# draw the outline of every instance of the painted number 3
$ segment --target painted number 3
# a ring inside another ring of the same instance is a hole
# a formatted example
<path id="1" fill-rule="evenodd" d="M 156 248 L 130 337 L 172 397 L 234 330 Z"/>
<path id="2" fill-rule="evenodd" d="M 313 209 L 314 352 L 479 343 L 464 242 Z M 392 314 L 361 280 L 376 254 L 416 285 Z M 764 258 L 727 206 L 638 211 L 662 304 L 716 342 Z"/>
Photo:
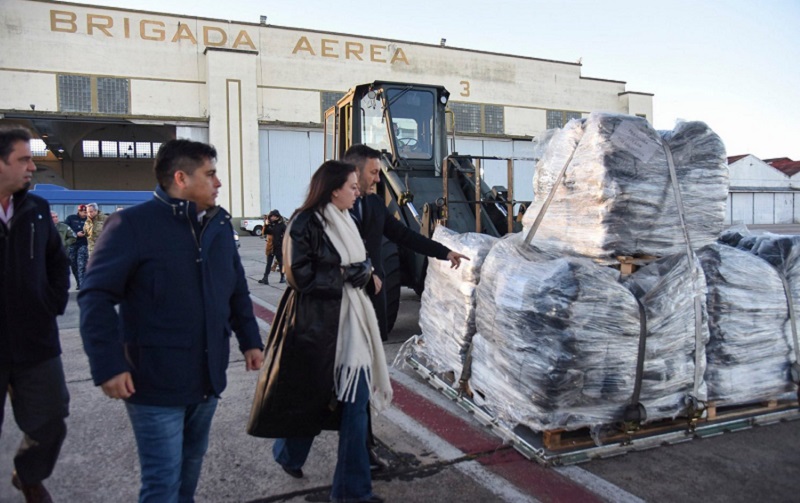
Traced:
<path id="1" fill-rule="evenodd" d="M 460 85 L 462 86 L 462 90 L 460 94 L 463 97 L 469 97 L 470 95 L 470 82 L 468 81 L 460 81 Z"/>

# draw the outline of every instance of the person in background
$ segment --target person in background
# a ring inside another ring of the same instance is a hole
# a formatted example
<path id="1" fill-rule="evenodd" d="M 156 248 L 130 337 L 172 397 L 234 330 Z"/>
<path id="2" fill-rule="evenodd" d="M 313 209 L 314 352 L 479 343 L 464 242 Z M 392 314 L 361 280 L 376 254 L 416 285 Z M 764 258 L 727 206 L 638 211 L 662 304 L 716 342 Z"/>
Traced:
<path id="1" fill-rule="evenodd" d="M 264 235 L 267 240 L 266 252 L 267 258 L 267 262 L 263 278 L 257 282 L 264 284 L 268 284 L 268 276 L 272 268 L 273 260 L 277 263 L 277 267 L 280 273 L 280 278 L 279 283 L 286 283 L 283 267 L 283 256 L 282 251 L 284 236 L 286 229 L 286 225 L 283 218 L 278 210 L 274 208 L 267 216 L 265 220 L 265 227 Z"/>
<path id="2" fill-rule="evenodd" d="M 208 441 L 210 428 L 220 395 L 226 387 L 226 371 L 230 358 L 230 335 L 234 331 L 248 371 L 260 368 L 263 359 L 262 344 L 241 261 L 235 244 L 230 214 L 215 203 L 220 185 L 215 165 L 217 153 L 211 145 L 187 140 L 170 140 L 161 146 L 155 160 L 156 187 L 153 199 L 110 215 L 92 257 L 79 298 L 81 334 L 94 381 L 109 398 L 124 400 L 137 446 L 141 470 L 140 502 L 193 502 Z"/>
<path id="3" fill-rule="evenodd" d="M 79 290 L 83 280 L 88 260 L 88 243 L 84 229 L 87 218 L 87 207 L 85 204 L 77 205 L 76 213 L 67 217 L 65 222 L 72 229 L 76 236 L 76 240 L 68 249 L 72 272 L 76 280 L 76 288 Z"/>
<path id="4" fill-rule="evenodd" d="M 306 200 L 289 222 L 285 247 L 285 268 L 289 285 L 282 298 L 268 340 L 267 367 L 262 371 L 248 429 L 249 434 L 277 439 L 273 446 L 273 457 L 290 476 L 300 478 L 314 438 L 323 429 L 335 428 L 340 419 L 338 453 L 330 497 L 333 502 L 382 502 L 382 498 L 373 494 L 366 440 L 370 398 L 377 412 L 388 407 L 393 395 L 376 315 L 363 287 L 372 281 L 372 268 L 357 228 L 349 212 L 359 192 L 356 167 L 339 161 L 327 161 L 313 174 Z"/>
<path id="5" fill-rule="evenodd" d="M 13 486 L 22 492 L 27 503 L 49 503 L 53 500 L 42 482 L 52 474 L 67 432 L 65 419 L 69 412 L 69 396 L 62 364 L 60 343 L 56 317 L 64 312 L 68 301 L 69 279 L 69 261 L 50 215 L 48 202 L 28 191 L 35 170 L 30 147 L 31 134 L 27 129 L 17 126 L 0 126 L 0 269 L 2 276 L 0 283 L 0 426 L 2 426 L 6 395 L 10 397 L 14 418 L 24 436 L 14 457 L 14 469 L 11 480 Z"/>
<path id="6" fill-rule="evenodd" d="M 97 203 L 89 203 L 87 206 L 88 217 L 84 226 L 84 231 L 87 238 L 88 246 L 88 255 L 91 257 L 97 242 L 103 231 L 103 229 L 107 216 L 99 211 Z"/>
<path id="7" fill-rule="evenodd" d="M 71 228 L 65 223 L 59 221 L 58 213 L 52 210 L 50 213 L 53 222 L 60 237 L 66 253 L 71 245 L 74 244 L 77 238 L 75 234 Z"/>

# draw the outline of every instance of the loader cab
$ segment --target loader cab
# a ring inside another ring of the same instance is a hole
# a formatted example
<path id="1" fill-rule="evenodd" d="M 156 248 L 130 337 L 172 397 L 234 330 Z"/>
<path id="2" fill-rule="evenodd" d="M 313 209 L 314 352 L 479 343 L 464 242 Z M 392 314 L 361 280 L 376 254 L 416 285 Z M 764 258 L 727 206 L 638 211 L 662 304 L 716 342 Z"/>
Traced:
<path id="1" fill-rule="evenodd" d="M 326 112 L 325 123 L 325 153 L 327 159 L 340 159 L 350 145 L 361 143 L 386 153 L 391 160 L 393 167 L 400 169 L 440 171 L 441 160 L 447 155 L 446 147 L 445 108 L 450 94 L 442 87 L 437 86 L 383 82 L 375 82 L 354 87 L 333 107 Z"/>

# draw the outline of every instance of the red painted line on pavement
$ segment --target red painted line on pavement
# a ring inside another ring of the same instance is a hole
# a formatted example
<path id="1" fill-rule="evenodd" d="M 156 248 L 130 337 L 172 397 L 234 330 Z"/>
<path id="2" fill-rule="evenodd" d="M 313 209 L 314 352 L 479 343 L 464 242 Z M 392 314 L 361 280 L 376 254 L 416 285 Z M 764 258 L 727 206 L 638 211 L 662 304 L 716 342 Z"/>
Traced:
<path id="1" fill-rule="evenodd" d="M 515 450 L 506 449 L 477 459 L 485 468 L 507 480 L 519 489 L 542 501 L 551 502 L 603 502 L 597 495 L 552 470 L 527 459 Z M 503 445 L 500 439 L 454 415 L 399 383 L 393 380 L 392 384 L 394 392 L 393 405 L 418 422 L 451 445 L 468 454 L 486 451 Z"/>
<path id="2" fill-rule="evenodd" d="M 597 495 L 554 471 L 527 459 L 515 450 L 505 449 L 489 455 L 482 456 L 477 459 L 486 469 L 507 480 L 520 490 L 544 502 L 573 502 L 577 501 L 591 503 L 603 501 Z M 503 441 L 481 428 L 471 424 L 437 405 L 394 380 L 391 380 L 394 392 L 393 405 L 448 443 L 467 454 L 489 451 L 503 446 Z M 272 311 L 253 302 L 254 314 L 271 324 L 275 315 Z"/>
<path id="3" fill-rule="evenodd" d="M 253 310 L 256 317 L 260 318 L 271 325 L 274 319 L 275 313 L 265 307 L 264 307 L 257 303 L 253 302 Z"/>

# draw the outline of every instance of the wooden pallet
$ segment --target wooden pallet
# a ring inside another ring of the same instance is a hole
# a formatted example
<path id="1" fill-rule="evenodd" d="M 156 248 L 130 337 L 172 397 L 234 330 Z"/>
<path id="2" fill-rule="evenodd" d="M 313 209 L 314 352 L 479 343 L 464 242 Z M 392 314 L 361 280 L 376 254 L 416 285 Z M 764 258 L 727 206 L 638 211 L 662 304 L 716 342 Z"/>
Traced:
<path id="1" fill-rule="evenodd" d="M 640 268 L 658 259 L 658 257 L 652 256 L 642 256 L 638 257 L 628 256 L 617 256 L 618 264 L 619 265 L 611 266 L 619 269 L 622 275 L 629 275 L 631 274 Z"/>
<path id="2" fill-rule="evenodd" d="M 680 417 L 673 420 L 667 419 L 646 424 L 633 431 L 624 432 L 621 426 L 615 430 L 609 427 L 606 434 L 601 437 L 604 444 L 615 443 L 626 443 L 638 439 L 671 431 L 678 431 L 685 430 L 688 436 L 699 425 L 704 425 L 746 417 L 760 415 L 798 408 L 798 400 L 769 400 L 761 402 L 739 405 L 721 405 L 714 403 L 708 404 L 704 415 L 693 420 L 687 417 Z M 561 429 L 546 430 L 541 432 L 542 443 L 545 448 L 552 451 L 562 451 L 568 449 L 587 447 L 595 444 L 588 427 L 572 431 Z"/>

